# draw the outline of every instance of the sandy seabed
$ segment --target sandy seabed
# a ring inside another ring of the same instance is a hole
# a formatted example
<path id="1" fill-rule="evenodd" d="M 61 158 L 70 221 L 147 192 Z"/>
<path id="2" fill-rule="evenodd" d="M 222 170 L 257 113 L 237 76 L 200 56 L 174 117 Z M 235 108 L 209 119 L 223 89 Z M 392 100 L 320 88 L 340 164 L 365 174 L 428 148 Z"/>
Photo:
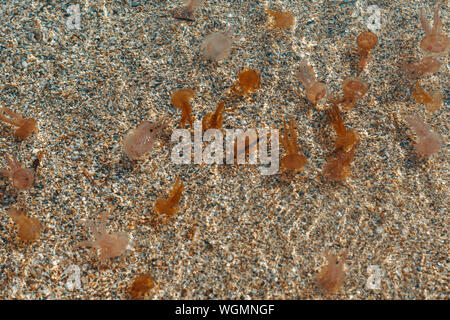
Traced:
<path id="1" fill-rule="evenodd" d="M 206 1 L 190 23 L 174 19 L 169 11 L 181 4 L 177 1 L 0 1 L 0 104 L 39 122 L 39 131 L 21 143 L 13 137 L 14 127 L 0 123 L 0 162 L 6 167 L 6 155 L 13 154 L 29 168 L 42 150 L 43 154 L 32 189 L 16 192 L 7 178 L 0 178 L 0 299 L 127 299 L 127 289 L 139 274 L 150 274 L 156 285 L 145 297 L 151 299 L 326 299 L 317 286 L 317 274 L 326 263 L 324 252 L 327 248 L 336 253 L 348 249 L 343 288 L 332 299 L 449 299 L 448 258 L 448 122 L 448 56 L 443 57 L 440 71 L 421 80 L 424 88 L 443 88 L 444 104 L 432 114 L 410 96 L 414 83 L 399 68 L 406 60 L 424 57 L 418 45 L 424 34 L 418 19 L 421 6 L 430 21 L 436 1 Z M 256 165 L 177 165 L 170 161 L 171 142 L 163 141 L 139 161 L 131 162 L 123 155 L 122 137 L 144 120 L 167 119 L 171 130 L 179 127 L 180 111 L 171 106 L 170 95 L 179 88 L 193 88 L 196 93 L 192 106 L 195 120 L 214 110 L 219 101 L 226 100 L 236 108 L 224 116 L 224 128 L 281 127 L 284 119 L 295 118 L 299 147 L 309 161 L 304 171 L 287 180 L 282 175 L 262 176 Z M 304 89 L 293 74 L 303 57 L 312 65 L 319 79 L 327 84 L 330 96 L 340 94 L 342 79 L 357 75 L 369 83 L 369 91 L 351 111 L 342 112 L 345 124 L 360 135 L 350 178 L 344 183 L 330 182 L 321 172 L 333 149 L 335 134 L 326 117 L 327 102 L 314 107 L 306 100 Z M 110 214 L 107 226 L 110 232 L 127 231 L 131 240 L 124 254 L 102 264 L 95 250 L 76 246 L 82 241 L 93 239 L 84 222 L 97 218 L 102 211 Z M 365 72 L 355 72 L 346 53 L 355 47 L 355 37 L 367 28 L 369 4 L 382 8 L 378 41 Z M 406 115 L 418 115 L 444 138 L 441 150 L 425 161 L 417 158 L 412 147 L 416 137 L 404 121 Z M 149 224 L 156 199 L 167 194 L 179 176 L 185 184 L 179 211 L 167 224 Z M 19 207 L 40 220 L 44 228 L 39 240 L 31 244 L 20 243 L 13 221 L 6 214 L 10 207 Z M 230 57 L 217 62 L 206 59 L 200 50 L 204 37 L 232 26 L 234 32 Z M 234 97 L 229 90 L 244 67 L 254 69 L 261 73 L 261 88 L 248 98 Z M 294 13 L 297 22 L 290 31 L 274 27 L 265 11 L 265 7 Z M 79 29 L 67 29 L 68 7 L 79 3 L 81 20 Z M 69 290 L 64 271 L 75 266 L 80 270 L 80 286 Z M 367 287 L 373 265 L 381 270 L 380 288 L 371 289 Z M 448 6 L 441 9 L 444 32 L 448 32 Z"/>

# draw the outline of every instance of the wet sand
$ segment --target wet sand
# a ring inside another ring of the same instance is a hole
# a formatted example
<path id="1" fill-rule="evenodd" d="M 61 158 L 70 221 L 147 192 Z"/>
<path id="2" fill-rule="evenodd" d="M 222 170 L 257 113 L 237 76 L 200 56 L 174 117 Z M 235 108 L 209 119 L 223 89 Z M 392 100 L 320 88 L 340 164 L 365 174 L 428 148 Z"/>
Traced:
<path id="1" fill-rule="evenodd" d="M 448 143 L 448 54 L 439 72 L 420 80 L 425 89 L 444 88 L 444 104 L 432 114 L 410 96 L 415 82 L 398 70 L 405 58 L 418 59 L 424 56 L 418 45 L 424 34 L 418 18 L 421 6 L 431 21 L 435 1 L 376 1 L 381 10 L 380 38 L 364 73 L 355 71 L 347 53 L 354 47 L 356 35 L 366 30 L 368 1 L 209 1 L 197 11 L 193 23 L 175 20 L 169 11 L 181 4 L 177 1 L 80 1 L 80 30 L 66 28 L 70 1 L 3 1 L 0 5 L 0 104 L 39 122 L 39 132 L 19 143 L 13 136 L 14 127 L 0 122 L 0 162 L 6 167 L 6 155 L 13 154 L 28 168 L 43 149 L 44 153 L 32 189 L 18 193 L 7 178 L 0 178 L 0 299 L 127 299 L 127 289 L 139 274 L 150 274 L 156 283 L 146 299 L 325 299 L 317 286 L 317 274 L 326 262 L 324 251 L 340 252 L 347 248 L 346 279 L 335 299 L 448 299 Z M 288 180 L 282 175 L 262 176 L 256 165 L 177 165 L 170 161 L 171 142 L 164 139 L 139 161 L 130 162 L 123 153 L 122 140 L 125 134 L 144 120 L 168 119 L 170 131 L 179 127 L 180 111 L 171 105 L 170 95 L 179 88 L 194 88 L 193 117 L 200 120 L 224 99 L 236 109 L 224 115 L 224 128 L 281 128 L 284 119 L 294 117 L 298 130 L 297 144 L 308 160 L 306 169 Z M 321 174 L 336 137 L 324 110 L 331 105 L 325 101 L 314 107 L 306 99 L 304 88 L 294 76 L 298 64 L 305 57 L 317 73 L 317 78 L 328 85 L 330 97 L 341 94 L 340 84 L 347 76 L 359 76 L 369 84 L 369 91 L 352 110 L 342 112 L 345 125 L 358 133 L 361 141 L 356 150 L 350 178 L 344 184 L 331 182 Z M 108 232 L 127 231 L 132 239 L 124 255 L 101 264 L 94 249 L 77 247 L 80 242 L 94 238 L 84 223 L 104 212 L 109 213 Z M 444 138 L 441 150 L 425 161 L 417 158 L 412 147 L 416 137 L 403 118 L 412 114 L 420 117 Z M 184 181 L 185 190 L 181 198 L 180 210 L 167 224 L 151 224 L 155 200 L 169 192 L 178 176 Z M 10 207 L 22 207 L 45 226 L 39 241 L 28 245 L 20 243 L 13 221 L 5 214 Z M 231 56 L 218 62 L 205 59 L 200 49 L 203 39 L 212 32 L 223 31 L 228 27 L 234 28 Z M 248 98 L 238 98 L 229 91 L 242 69 L 253 68 L 261 74 L 261 88 Z M 294 13 L 297 22 L 291 31 L 273 27 L 264 6 Z M 67 289 L 64 271 L 72 265 L 80 269 L 81 288 Z M 379 266 L 382 272 L 380 289 L 367 289 L 371 265 Z M 448 6 L 441 10 L 444 31 L 448 34 Z"/>

